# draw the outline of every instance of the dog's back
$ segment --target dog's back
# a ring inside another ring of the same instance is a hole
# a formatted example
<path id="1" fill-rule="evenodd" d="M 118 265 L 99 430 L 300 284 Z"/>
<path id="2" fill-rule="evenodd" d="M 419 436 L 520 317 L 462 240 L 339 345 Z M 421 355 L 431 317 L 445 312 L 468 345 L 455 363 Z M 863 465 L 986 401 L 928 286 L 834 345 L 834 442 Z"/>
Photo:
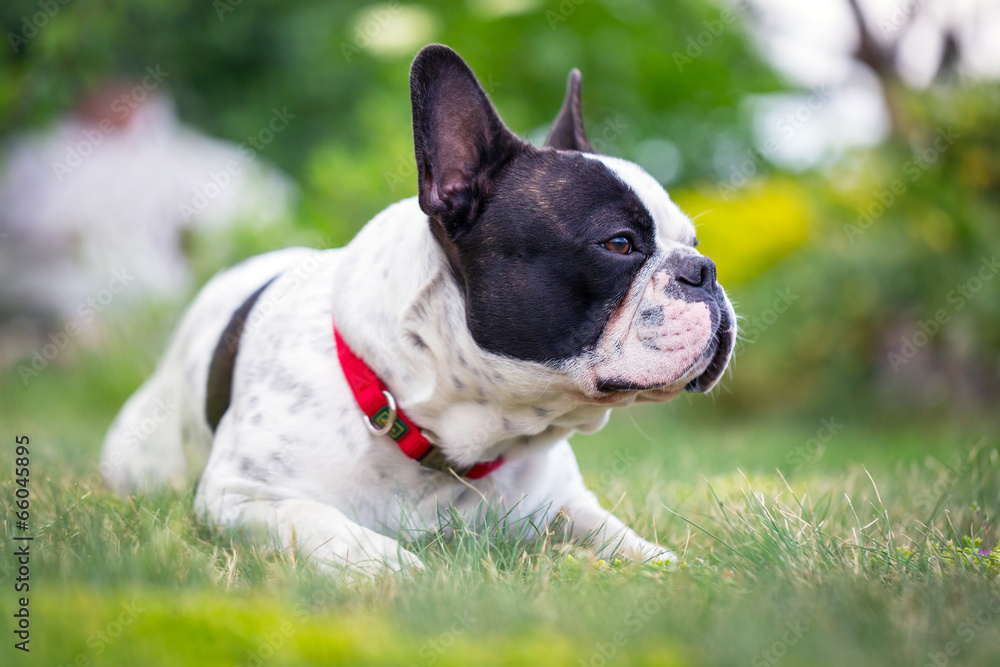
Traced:
<path id="1" fill-rule="evenodd" d="M 165 483 L 183 487 L 203 469 L 211 447 L 212 431 L 206 416 L 206 397 L 210 364 L 221 338 L 235 311 L 267 282 L 307 256 L 319 251 L 303 248 L 290 248 L 254 257 L 213 277 L 201 291 L 184 316 L 156 370 L 129 399 L 116 417 L 105 439 L 100 469 L 109 487 L 120 494 Z"/>

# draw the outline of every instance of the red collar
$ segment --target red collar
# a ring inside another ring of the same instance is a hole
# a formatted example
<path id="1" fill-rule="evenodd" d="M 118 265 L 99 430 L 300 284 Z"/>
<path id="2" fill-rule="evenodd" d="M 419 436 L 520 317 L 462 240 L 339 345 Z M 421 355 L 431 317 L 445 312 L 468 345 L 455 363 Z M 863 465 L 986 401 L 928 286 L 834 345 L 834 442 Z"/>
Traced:
<path id="1" fill-rule="evenodd" d="M 428 440 L 417 426 L 396 405 L 395 399 L 386 386 L 371 368 L 355 354 L 342 338 L 335 324 L 333 330 L 339 361 L 347 381 L 358 404 L 365 416 L 364 420 L 369 430 L 376 435 L 387 435 L 395 441 L 402 452 L 408 457 L 428 467 L 444 471 L 450 469 L 469 479 L 481 479 L 505 463 L 503 456 L 488 462 L 479 463 L 460 471 L 446 461 L 439 448 Z"/>

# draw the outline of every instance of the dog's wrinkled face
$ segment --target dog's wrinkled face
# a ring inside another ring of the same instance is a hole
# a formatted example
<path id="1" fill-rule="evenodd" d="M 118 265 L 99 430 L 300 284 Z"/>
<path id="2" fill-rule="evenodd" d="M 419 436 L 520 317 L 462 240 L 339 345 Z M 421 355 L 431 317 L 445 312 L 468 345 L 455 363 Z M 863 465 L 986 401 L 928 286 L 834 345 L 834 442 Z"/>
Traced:
<path id="1" fill-rule="evenodd" d="M 707 391 L 715 386 L 727 366 L 735 344 L 735 313 L 722 287 L 717 283 L 715 264 L 695 249 L 697 242 L 692 224 L 654 179 L 634 164 L 612 158 L 596 158 L 628 181 L 653 219 L 656 231 L 656 246 L 635 276 L 625 297 L 612 312 L 596 345 L 597 358 L 592 367 L 596 388 L 601 391 L 656 391 L 643 397 L 650 400 L 672 398 L 682 387 L 694 391 Z"/>
<path id="2" fill-rule="evenodd" d="M 582 127 L 579 72 L 571 73 L 566 99 L 544 148 L 536 149 L 518 139 L 504 126 L 466 64 L 446 46 L 425 48 L 414 62 L 411 84 L 421 205 L 464 290 L 469 330 L 479 346 L 490 352 L 561 368 L 572 374 L 585 397 L 602 403 L 634 398 L 665 401 L 683 390 L 706 391 L 714 387 L 729 361 L 735 341 L 735 312 L 717 281 L 714 263 L 696 250 L 695 228 L 654 179 L 631 162 L 593 154 Z"/>

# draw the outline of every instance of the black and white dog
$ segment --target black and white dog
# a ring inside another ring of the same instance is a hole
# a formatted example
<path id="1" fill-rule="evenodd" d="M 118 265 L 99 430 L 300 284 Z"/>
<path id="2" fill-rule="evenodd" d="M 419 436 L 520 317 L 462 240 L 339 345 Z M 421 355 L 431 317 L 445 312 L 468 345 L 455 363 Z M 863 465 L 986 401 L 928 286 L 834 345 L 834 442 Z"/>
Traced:
<path id="1" fill-rule="evenodd" d="M 190 307 L 158 369 L 124 406 L 107 435 L 101 465 L 110 486 L 119 492 L 198 479 L 195 507 L 207 521 L 266 529 L 280 547 L 295 546 L 321 564 L 369 573 L 421 565 L 394 537 L 437 528 L 442 508 L 451 507 L 472 521 L 480 520 L 487 505 L 536 522 L 565 517 L 573 537 L 593 539 L 601 556 L 617 553 L 640 560 L 673 558 L 667 549 L 643 539 L 603 508 L 584 484 L 567 437 L 603 427 L 613 406 L 672 399 L 683 390 L 706 392 L 718 382 L 733 352 L 736 318 L 710 260 L 698 253 L 694 227 L 653 178 L 632 162 L 593 153 L 582 126 L 579 71 L 570 73 L 565 100 L 544 147 L 537 149 L 508 131 L 466 63 L 446 46 L 430 45 L 418 53 L 411 70 L 411 94 L 419 195 L 390 206 L 368 223 L 346 247 L 332 250 L 288 249 L 253 258 L 212 278 Z"/>

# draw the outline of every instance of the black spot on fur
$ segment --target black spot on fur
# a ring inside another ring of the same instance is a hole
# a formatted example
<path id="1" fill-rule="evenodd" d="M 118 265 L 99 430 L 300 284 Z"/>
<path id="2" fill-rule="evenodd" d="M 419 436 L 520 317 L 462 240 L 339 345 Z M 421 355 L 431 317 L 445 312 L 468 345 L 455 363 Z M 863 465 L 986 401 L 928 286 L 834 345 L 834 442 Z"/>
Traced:
<path id="1" fill-rule="evenodd" d="M 405 335 L 408 342 L 420 351 L 424 351 L 428 349 L 427 345 L 423 338 L 419 335 L 413 332 L 407 331 Z"/>
<path id="2" fill-rule="evenodd" d="M 214 434 L 218 425 L 231 403 L 233 376 L 240 342 L 246 321 L 258 298 L 275 279 L 276 275 L 250 295 L 232 315 L 215 347 L 209 366 L 206 390 L 205 409 L 206 420 Z"/>
<path id="3" fill-rule="evenodd" d="M 270 455 L 271 469 L 279 469 L 283 474 L 288 475 L 292 474 L 292 469 L 286 461 L 281 452 L 274 452 Z"/>
<path id="4" fill-rule="evenodd" d="M 655 338 L 642 338 L 641 343 L 644 349 L 656 352 L 661 350 L 660 349 Z"/>
<path id="5" fill-rule="evenodd" d="M 650 328 L 660 327 L 664 322 L 663 306 L 656 306 L 643 309 L 639 314 L 639 320 L 638 324 L 643 327 Z"/>
<path id="6" fill-rule="evenodd" d="M 266 484 L 270 482 L 271 476 L 268 470 L 260 466 L 255 461 L 245 456 L 241 461 L 240 466 L 240 471 L 250 479 L 256 481 Z"/>

